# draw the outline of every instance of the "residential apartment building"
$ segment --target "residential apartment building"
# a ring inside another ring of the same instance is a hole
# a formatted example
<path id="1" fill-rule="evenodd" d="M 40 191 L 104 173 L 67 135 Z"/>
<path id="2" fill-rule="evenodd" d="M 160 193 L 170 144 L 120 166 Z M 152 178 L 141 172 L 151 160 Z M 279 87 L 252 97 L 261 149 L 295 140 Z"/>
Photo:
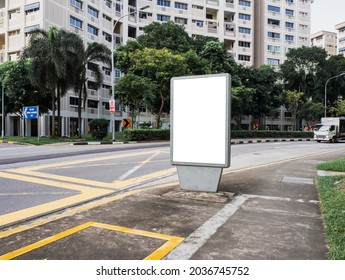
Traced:
<path id="1" fill-rule="evenodd" d="M 310 46 L 310 32 L 311 10 L 311 4 L 314 0 L 261 0 L 255 2 L 255 51 L 254 55 L 255 59 L 255 67 L 265 64 L 277 66 L 284 62 L 286 55 L 290 49 L 305 46 Z"/>
<path id="2" fill-rule="evenodd" d="M 0 63 L 10 60 L 16 60 L 28 41 L 28 32 L 38 27 L 48 30 L 50 26 L 55 26 L 72 31 L 80 35 L 86 44 L 93 41 L 105 44 L 111 50 L 113 41 L 117 44 L 124 43 L 142 34 L 144 26 L 154 22 L 160 22 L 171 21 L 183 25 L 190 36 L 202 35 L 218 38 L 226 44 L 229 53 L 237 62 L 247 66 L 258 66 L 262 64 L 278 65 L 284 61 L 285 55 L 289 48 L 295 48 L 305 45 L 309 45 L 310 21 L 310 4 L 313 0 L 131 0 L 0 0 Z M 89 119 L 102 117 L 110 120 L 109 105 L 111 82 L 111 69 L 107 65 L 102 65 L 104 80 L 101 89 L 96 89 L 90 71 L 88 82 L 88 98 L 85 109 L 82 114 L 83 121 L 81 129 L 83 133 L 87 132 Z M 63 136 L 74 136 L 77 132 L 77 105 L 80 101 L 75 92 L 71 91 L 61 100 L 62 130 Z M 23 126 L 19 119 L 14 116 L 6 116 L 6 135 L 19 135 Z M 120 105 L 116 103 L 115 126 L 117 131 L 121 130 L 121 120 L 130 116 L 130 112 L 122 112 Z M 51 117 L 47 115 L 40 118 L 41 135 L 50 135 L 51 127 Z M 154 123 L 154 117 L 144 110 L 139 117 L 139 121 Z M 27 120 L 27 135 L 34 135 L 36 130 L 29 127 L 37 126 L 36 120 Z M 146 5 L 150 5 L 143 12 L 133 13 Z M 118 71 L 114 71 L 117 78 L 122 74 Z"/>
<path id="3" fill-rule="evenodd" d="M 337 54 L 341 54 L 345 56 L 345 22 L 344 22 L 337 24 L 335 27 L 337 34 L 337 43 L 338 45 Z"/>
<path id="4" fill-rule="evenodd" d="M 333 32 L 325 31 L 320 31 L 311 35 L 311 46 L 319 47 L 320 48 L 324 48 L 328 54 L 329 55 L 336 55 L 337 53 L 337 33 Z"/>

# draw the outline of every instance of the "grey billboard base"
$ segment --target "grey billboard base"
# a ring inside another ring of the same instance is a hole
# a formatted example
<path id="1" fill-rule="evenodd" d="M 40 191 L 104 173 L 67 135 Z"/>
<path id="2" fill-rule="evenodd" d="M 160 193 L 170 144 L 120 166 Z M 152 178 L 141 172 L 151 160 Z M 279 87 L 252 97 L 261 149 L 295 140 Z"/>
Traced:
<path id="1" fill-rule="evenodd" d="M 190 166 L 182 165 L 176 165 L 178 175 L 180 184 L 180 188 L 184 190 L 206 192 L 217 192 L 218 190 L 223 168 L 219 167 Z"/>

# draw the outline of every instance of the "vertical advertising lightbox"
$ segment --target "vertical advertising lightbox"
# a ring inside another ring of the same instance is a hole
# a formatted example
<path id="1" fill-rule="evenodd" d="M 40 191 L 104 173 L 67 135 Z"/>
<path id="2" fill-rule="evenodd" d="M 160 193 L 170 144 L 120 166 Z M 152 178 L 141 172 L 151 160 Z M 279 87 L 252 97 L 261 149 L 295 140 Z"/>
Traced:
<path id="1" fill-rule="evenodd" d="M 230 136 L 231 102 L 231 78 L 229 74 L 216 74 L 214 75 L 208 75 L 177 77 L 171 80 L 171 161 L 172 165 L 202 166 L 226 168 L 230 166 L 230 146 L 231 140 Z"/>

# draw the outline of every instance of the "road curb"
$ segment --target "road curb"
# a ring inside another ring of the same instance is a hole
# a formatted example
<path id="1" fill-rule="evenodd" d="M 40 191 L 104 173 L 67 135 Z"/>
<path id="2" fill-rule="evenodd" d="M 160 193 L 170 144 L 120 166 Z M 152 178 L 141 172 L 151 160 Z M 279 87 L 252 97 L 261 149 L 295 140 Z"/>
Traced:
<path id="1" fill-rule="evenodd" d="M 293 138 L 291 139 L 261 139 L 245 140 L 235 139 L 231 141 L 232 146 L 233 145 L 240 144 L 246 144 L 263 143 L 281 142 L 293 142 L 308 141 L 312 141 L 312 139 L 308 138 L 305 139 L 301 138 L 296 138 L 298 139 Z"/>
<path id="2" fill-rule="evenodd" d="M 0 140 L 0 144 L 19 144 L 17 143 L 12 141 L 4 140 Z"/>
<path id="3" fill-rule="evenodd" d="M 290 139 L 253 139 L 247 140 L 239 139 L 235 139 L 231 141 L 231 145 L 242 144 L 266 143 L 279 142 L 290 142 L 311 141 L 313 140 L 309 138 L 303 139 L 305 138 L 294 138 Z M 74 145 L 105 145 L 124 144 L 128 144 L 147 143 L 152 143 L 152 141 L 146 141 L 148 142 L 142 141 L 125 141 L 121 142 L 103 141 L 85 141 L 81 142 L 76 142 L 71 144 Z"/>

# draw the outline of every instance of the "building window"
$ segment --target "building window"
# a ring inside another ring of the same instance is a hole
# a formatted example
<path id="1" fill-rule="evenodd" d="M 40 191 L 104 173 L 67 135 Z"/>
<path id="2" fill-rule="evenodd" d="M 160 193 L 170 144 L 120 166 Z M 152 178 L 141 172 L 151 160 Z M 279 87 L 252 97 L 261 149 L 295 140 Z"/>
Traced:
<path id="1" fill-rule="evenodd" d="M 251 47 L 251 43 L 250 42 L 240 41 L 238 43 L 239 47 L 250 48 Z"/>
<path id="2" fill-rule="evenodd" d="M 98 101 L 94 100 L 87 100 L 87 104 L 88 108 L 92 108 L 97 109 L 98 107 Z"/>
<path id="3" fill-rule="evenodd" d="M 247 55 L 239 55 L 238 58 L 239 61 L 250 61 L 250 59 L 251 57 Z"/>
<path id="4" fill-rule="evenodd" d="M 185 3 L 175 2 L 175 8 L 177 9 L 188 10 L 188 4 Z"/>
<path id="5" fill-rule="evenodd" d="M 30 4 L 25 6 L 24 9 L 26 15 L 27 15 L 34 12 L 39 11 L 40 7 L 40 3 L 38 2 L 36 3 Z"/>
<path id="6" fill-rule="evenodd" d="M 250 28 L 240 27 L 239 28 L 239 33 L 248 34 L 250 34 L 251 33 L 251 29 Z"/>
<path id="7" fill-rule="evenodd" d="M 104 67 L 103 65 L 102 69 L 104 72 L 106 76 L 110 76 L 111 74 L 111 69 L 107 67 Z"/>
<path id="8" fill-rule="evenodd" d="M 70 24 L 75 27 L 81 29 L 82 29 L 82 24 L 84 23 L 80 20 L 72 16 L 70 18 Z"/>
<path id="9" fill-rule="evenodd" d="M 267 64 L 269 65 L 276 66 L 280 64 L 280 60 L 279 59 L 275 59 L 269 58 L 267 60 Z"/>
<path id="10" fill-rule="evenodd" d="M 197 20 L 192 20 L 192 24 L 193 22 L 196 26 L 200 27 L 203 27 L 204 23 L 203 21 Z"/>
<path id="11" fill-rule="evenodd" d="M 339 50 L 339 53 L 341 53 L 345 52 L 345 47 L 340 47 L 342 48 L 339 48 L 338 52 Z"/>
<path id="12" fill-rule="evenodd" d="M 289 16 L 293 16 L 294 14 L 294 10 L 286 9 L 285 12 L 285 14 Z"/>
<path id="13" fill-rule="evenodd" d="M 287 3 L 294 3 L 294 0 L 286 0 Z"/>
<path id="14" fill-rule="evenodd" d="M 275 12 L 276 13 L 280 13 L 280 7 L 271 5 L 268 5 L 268 11 Z"/>
<path id="15" fill-rule="evenodd" d="M 70 105 L 73 106 L 78 106 L 79 104 L 79 98 L 75 97 L 70 97 Z"/>
<path id="16" fill-rule="evenodd" d="M 97 86 L 95 82 L 91 81 L 87 81 L 87 88 L 91 90 L 97 90 Z"/>
<path id="17" fill-rule="evenodd" d="M 294 27 L 294 23 L 290 22 L 286 22 L 285 25 L 285 27 L 289 29 L 293 29 Z"/>
<path id="18" fill-rule="evenodd" d="M 92 16 L 98 18 L 99 14 L 99 11 L 90 6 L 88 6 L 88 13 Z"/>
<path id="19" fill-rule="evenodd" d="M 175 23 L 186 25 L 187 25 L 187 19 L 185 18 L 175 17 Z"/>
<path id="20" fill-rule="evenodd" d="M 119 69 L 115 69 L 115 78 L 120 78 L 122 75 L 121 71 Z"/>
<path id="21" fill-rule="evenodd" d="M 111 42 L 112 40 L 112 38 L 110 34 L 103 31 L 103 33 L 102 33 L 106 41 Z"/>
<path id="22" fill-rule="evenodd" d="M 203 10 L 205 8 L 203 6 L 193 5 L 192 6 L 193 9 Z"/>
<path id="23" fill-rule="evenodd" d="M 244 20 L 250 21 L 251 19 L 251 15 L 247 14 L 239 13 L 239 19 Z"/>
<path id="24" fill-rule="evenodd" d="M 157 14 L 157 21 L 167 22 L 170 21 L 170 16 L 165 15 Z"/>
<path id="25" fill-rule="evenodd" d="M 105 4 L 108 8 L 111 8 L 112 1 L 110 0 L 104 0 Z"/>
<path id="26" fill-rule="evenodd" d="M 98 28 L 95 27 L 89 24 L 88 25 L 88 31 L 90 34 L 98 36 Z"/>
<path id="27" fill-rule="evenodd" d="M 167 0 L 157 0 L 157 5 L 161 6 L 170 7 L 170 4 L 171 2 Z"/>
<path id="28" fill-rule="evenodd" d="M 268 24 L 276 26 L 280 26 L 280 20 L 268 18 Z"/>
<path id="29" fill-rule="evenodd" d="M 251 2 L 249 1 L 243 0 L 239 0 L 239 5 L 242 6 L 251 7 Z"/>
<path id="30" fill-rule="evenodd" d="M 103 14 L 103 19 L 109 22 L 111 22 L 111 17 L 107 16 L 108 15 Z"/>
<path id="31" fill-rule="evenodd" d="M 269 45 L 268 44 L 267 49 L 269 52 L 280 53 L 281 49 L 281 47 L 279 46 Z"/>
<path id="32" fill-rule="evenodd" d="M 81 10 L 82 10 L 82 8 L 83 2 L 79 0 L 70 0 L 70 4 L 75 7 Z"/>
<path id="33" fill-rule="evenodd" d="M 272 32 L 269 31 L 268 34 L 268 38 L 276 39 L 280 39 L 280 33 Z"/>
<path id="34" fill-rule="evenodd" d="M 41 28 L 40 27 L 40 25 L 36 24 L 38 25 L 29 26 L 24 28 L 24 32 L 25 36 L 29 35 L 28 33 L 32 32 L 33 30 Z"/>
<path id="35" fill-rule="evenodd" d="M 294 36 L 292 35 L 285 35 L 285 40 L 290 42 L 294 41 Z"/>

